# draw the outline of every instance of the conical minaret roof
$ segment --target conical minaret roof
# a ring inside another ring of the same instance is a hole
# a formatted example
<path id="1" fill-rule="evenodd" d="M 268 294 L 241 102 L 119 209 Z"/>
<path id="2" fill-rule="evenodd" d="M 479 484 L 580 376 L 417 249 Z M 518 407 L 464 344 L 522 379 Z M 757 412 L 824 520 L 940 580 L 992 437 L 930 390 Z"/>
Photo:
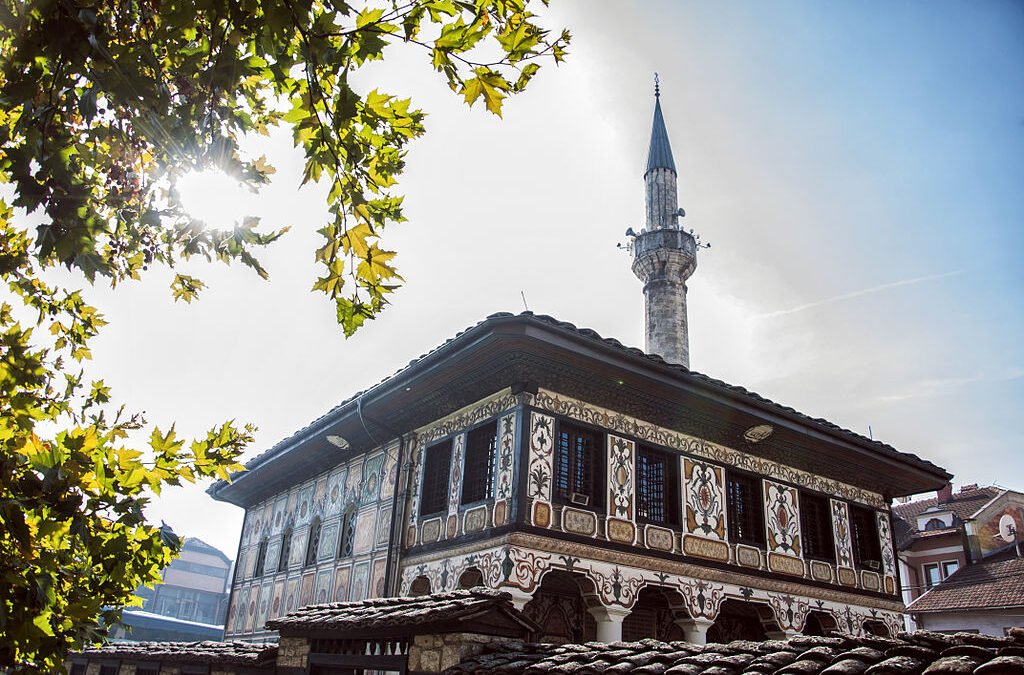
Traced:
<path id="1" fill-rule="evenodd" d="M 676 172 L 676 168 L 660 104 L 660 88 L 656 85 L 655 93 L 656 101 L 647 166 L 645 172 L 645 177 L 652 169 L 663 168 Z"/>

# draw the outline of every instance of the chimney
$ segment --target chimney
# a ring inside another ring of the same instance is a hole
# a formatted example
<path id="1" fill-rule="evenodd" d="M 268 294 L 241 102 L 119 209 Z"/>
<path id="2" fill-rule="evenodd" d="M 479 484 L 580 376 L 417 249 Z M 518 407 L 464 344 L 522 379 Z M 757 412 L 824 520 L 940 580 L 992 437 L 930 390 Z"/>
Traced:
<path id="1" fill-rule="evenodd" d="M 953 487 L 951 482 L 948 482 L 944 487 L 937 491 L 937 499 L 939 503 L 944 503 L 952 500 Z"/>

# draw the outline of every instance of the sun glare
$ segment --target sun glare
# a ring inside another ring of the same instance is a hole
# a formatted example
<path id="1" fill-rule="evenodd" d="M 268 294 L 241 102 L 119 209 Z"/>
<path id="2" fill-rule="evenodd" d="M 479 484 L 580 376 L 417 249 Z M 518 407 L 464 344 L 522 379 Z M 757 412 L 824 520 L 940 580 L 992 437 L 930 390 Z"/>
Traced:
<path id="1" fill-rule="evenodd" d="M 181 177 L 176 184 L 183 207 L 194 217 L 205 222 L 210 229 L 229 230 L 246 215 L 255 215 L 255 195 L 222 171 L 213 169 L 209 170 L 191 172 Z"/>

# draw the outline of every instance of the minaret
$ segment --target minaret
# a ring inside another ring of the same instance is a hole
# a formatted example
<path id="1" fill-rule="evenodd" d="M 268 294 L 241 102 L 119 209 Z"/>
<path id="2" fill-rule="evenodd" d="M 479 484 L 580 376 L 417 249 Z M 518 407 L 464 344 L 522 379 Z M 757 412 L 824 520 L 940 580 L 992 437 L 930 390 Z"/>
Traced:
<path id="1" fill-rule="evenodd" d="M 686 303 L 686 281 L 695 271 L 697 243 L 693 235 L 681 229 L 678 218 L 684 213 L 678 207 L 677 174 L 660 104 L 660 87 L 656 75 L 655 88 L 656 103 L 646 171 L 644 175 L 646 190 L 646 226 L 633 242 L 634 259 L 631 270 L 644 284 L 646 341 L 645 352 L 661 355 L 666 361 L 689 367 Z"/>

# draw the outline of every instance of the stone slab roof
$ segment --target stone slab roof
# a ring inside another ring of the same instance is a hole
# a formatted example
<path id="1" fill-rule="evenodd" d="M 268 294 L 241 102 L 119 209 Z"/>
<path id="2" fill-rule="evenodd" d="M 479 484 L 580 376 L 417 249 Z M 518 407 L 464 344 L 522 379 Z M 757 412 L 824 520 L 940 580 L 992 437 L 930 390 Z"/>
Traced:
<path id="1" fill-rule="evenodd" d="M 964 633 L 948 635 L 924 631 L 900 634 L 899 639 L 868 637 L 795 637 L 787 641 L 748 642 L 744 641 L 700 646 L 684 642 L 666 643 L 650 639 L 629 643 L 620 642 L 559 645 L 504 642 L 487 645 L 484 652 L 445 671 L 448 675 L 506 674 L 521 673 L 525 675 L 560 674 L 628 673 L 634 675 L 1007 675 L 1024 675 L 1024 629 L 1017 628 L 1010 637 L 995 637 Z"/>
<path id="2" fill-rule="evenodd" d="M 937 612 L 971 610 L 980 610 L 1009 607 L 1024 608 L 1024 558 L 1017 557 L 1015 551 L 1011 550 L 977 563 L 964 566 L 914 601 L 906 610 L 910 613 Z"/>
<path id="3" fill-rule="evenodd" d="M 182 664 L 237 665 L 255 667 L 266 664 L 272 665 L 276 659 L 278 647 L 276 643 L 259 644 L 240 642 L 201 641 L 203 642 L 121 642 L 109 643 L 100 647 L 86 649 L 78 654 L 93 659 L 117 659 L 135 661 L 165 661 Z"/>
<path id="4" fill-rule="evenodd" d="M 429 632 L 430 626 L 469 620 L 487 615 L 499 614 L 519 624 L 528 631 L 535 631 L 540 628 L 515 609 L 508 593 L 481 588 L 475 588 L 421 596 L 377 598 L 360 601 L 331 603 L 307 606 L 267 622 L 267 627 L 273 630 L 292 629 L 309 630 L 380 631 Z"/>

